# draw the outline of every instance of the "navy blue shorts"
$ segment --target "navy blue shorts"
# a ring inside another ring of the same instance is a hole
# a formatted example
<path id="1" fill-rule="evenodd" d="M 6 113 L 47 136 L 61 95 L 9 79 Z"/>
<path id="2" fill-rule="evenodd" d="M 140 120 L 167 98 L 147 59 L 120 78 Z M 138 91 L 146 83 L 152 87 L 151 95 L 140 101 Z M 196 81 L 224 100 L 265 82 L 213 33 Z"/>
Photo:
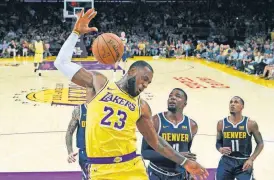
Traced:
<path id="1" fill-rule="evenodd" d="M 225 156 L 222 156 L 221 161 L 220 159 L 216 174 L 216 180 L 234 180 L 235 178 L 238 180 L 252 180 L 253 178 L 253 169 L 251 168 L 246 171 L 243 171 L 242 169 L 246 159 L 237 159 Z"/>
<path id="2" fill-rule="evenodd" d="M 128 54 L 129 53 L 125 52 L 124 53 L 122 57 L 122 61 L 125 62 L 127 60 Z"/>
<path id="3" fill-rule="evenodd" d="M 82 180 L 88 180 L 88 176 L 87 165 L 87 157 L 86 152 L 85 150 L 81 150 L 80 148 L 79 153 L 79 164 L 82 170 Z"/>
<path id="4" fill-rule="evenodd" d="M 149 180 L 187 180 L 187 179 L 185 171 L 184 171 L 181 173 L 172 173 L 165 171 L 162 170 L 150 164 L 148 167 L 147 172 L 148 170 Z"/>

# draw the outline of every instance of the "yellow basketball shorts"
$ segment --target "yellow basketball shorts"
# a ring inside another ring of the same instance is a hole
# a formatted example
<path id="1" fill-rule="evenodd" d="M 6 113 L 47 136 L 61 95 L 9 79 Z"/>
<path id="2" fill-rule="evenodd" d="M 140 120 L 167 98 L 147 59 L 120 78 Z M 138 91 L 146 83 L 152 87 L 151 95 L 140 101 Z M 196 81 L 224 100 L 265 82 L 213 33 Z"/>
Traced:
<path id="1" fill-rule="evenodd" d="M 37 63 L 41 63 L 43 60 L 43 53 L 35 53 L 34 58 L 34 62 Z"/>
<path id="2" fill-rule="evenodd" d="M 89 179 L 92 180 L 149 180 L 144 162 L 141 156 L 138 156 L 133 159 L 124 162 L 112 164 L 90 164 L 88 165 Z"/>

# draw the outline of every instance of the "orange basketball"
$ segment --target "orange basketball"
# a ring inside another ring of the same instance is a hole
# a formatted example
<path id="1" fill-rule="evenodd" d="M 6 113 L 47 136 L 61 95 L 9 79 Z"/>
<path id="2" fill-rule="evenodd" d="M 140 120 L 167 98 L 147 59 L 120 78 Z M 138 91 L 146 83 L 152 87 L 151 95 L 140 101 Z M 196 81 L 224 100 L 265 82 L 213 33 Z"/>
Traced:
<path id="1" fill-rule="evenodd" d="M 94 56 L 100 63 L 105 64 L 114 64 L 122 58 L 124 51 L 124 46 L 120 38 L 116 35 L 112 33 L 105 33 L 100 35 L 94 40 L 94 41 L 92 45 L 92 51 Z"/>

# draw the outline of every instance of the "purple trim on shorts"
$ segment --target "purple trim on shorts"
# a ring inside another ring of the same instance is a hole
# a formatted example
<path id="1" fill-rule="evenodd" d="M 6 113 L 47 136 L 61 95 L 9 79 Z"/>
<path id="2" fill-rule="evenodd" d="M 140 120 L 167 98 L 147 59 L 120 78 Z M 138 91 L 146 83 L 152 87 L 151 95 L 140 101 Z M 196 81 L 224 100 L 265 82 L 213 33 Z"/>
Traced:
<path id="1" fill-rule="evenodd" d="M 136 151 L 133 152 L 125 155 L 120 156 L 112 157 L 93 158 L 89 158 L 87 159 L 88 163 L 95 164 L 112 164 L 124 162 L 128 161 L 135 158 L 135 157 L 140 156 L 136 154 Z"/>

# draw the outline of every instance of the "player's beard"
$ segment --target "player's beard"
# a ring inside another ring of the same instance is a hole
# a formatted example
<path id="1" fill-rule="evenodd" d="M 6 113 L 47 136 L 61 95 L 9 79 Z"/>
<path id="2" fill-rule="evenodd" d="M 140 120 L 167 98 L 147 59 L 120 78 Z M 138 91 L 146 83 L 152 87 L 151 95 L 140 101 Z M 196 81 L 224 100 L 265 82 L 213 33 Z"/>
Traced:
<path id="1" fill-rule="evenodd" d="M 168 105 L 168 111 L 173 112 L 171 113 L 176 113 L 176 107 L 169 107 Z"/>
<path id="2" fill-rule="evenodd" d="M 136 90 L 136 76 L 132 76 L 134 77 L 130 77 L 127 81 L 127 86 L 128 92 L 131 96 L 135 97 L 139 95 L 138 91 L 137 93 Z"/>
<path id="3" fill-rule="evenodd" d="M 236 113 L 234 112 L 229 111 L 231 112 L 229 113 L 233 116 L 235 116 Z"/>

